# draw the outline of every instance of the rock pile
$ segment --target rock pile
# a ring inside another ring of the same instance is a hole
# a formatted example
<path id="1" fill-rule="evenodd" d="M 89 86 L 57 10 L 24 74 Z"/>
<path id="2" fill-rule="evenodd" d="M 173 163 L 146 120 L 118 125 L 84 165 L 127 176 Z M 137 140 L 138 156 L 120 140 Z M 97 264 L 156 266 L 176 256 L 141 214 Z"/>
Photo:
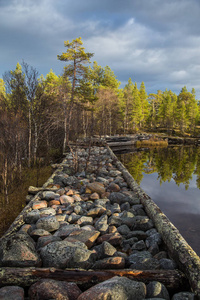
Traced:
<path id="1" fill-rule="evenodd" d="M 24 224 L 19 231 L 10 237 L 2 239 L 0 246 L 0 267 L 38 267 L 62 269 L 106 270 L 113 269 L 160 270 L 173 270 L 177 268 L 176 264 L 168 255 L 162 242 L 162 238 L 147 215 L 136 194 L 129 188 L 120 171 L 116 169 L 114 162 L 106 148 L 102 147 L 92 147 L 92 149 L 76 149 L 77 162 L 73 153 L 68 154 L 52 178 L 47 188 L 54 188 L 55 191 L 40 191 L 32 202 L 32 210 L 24 216 Z M 95 285 L 85 290 L 81 290 L 76 283 L 70 283 L 48 279 L 42 279 L 30 286 L 28 290 L 28 295 L 24 296 L 24 289 L 20 287 L 4 287 L 0 289 L 0 299 L 25 299 L 49 299 L 129 299 L 171 299 L 175 300 L 194 299 L 194 294 L 185 291 L 172 296 L 165 286 L 156 280 L 146 284 L 123 277 L 116 276 L 112 278 Z M 75 166 L 79 168 L 74 171 Z"/>

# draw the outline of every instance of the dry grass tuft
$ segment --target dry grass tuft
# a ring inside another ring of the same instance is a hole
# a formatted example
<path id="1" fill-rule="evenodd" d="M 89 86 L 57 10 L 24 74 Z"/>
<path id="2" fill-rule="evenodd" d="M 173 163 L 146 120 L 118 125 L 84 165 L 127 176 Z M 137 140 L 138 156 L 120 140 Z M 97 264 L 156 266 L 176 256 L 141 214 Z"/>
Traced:
<path id="1" fill-rule="evenodd" d="M 137 148 L 144 147 L 167 147 L 168 145 L 168 140 L 166 139 L 162 140 L 155 137 L 153 137 L 147 140 L 143 140 L 139 141 L 136 142 L 136 146 Z"/>

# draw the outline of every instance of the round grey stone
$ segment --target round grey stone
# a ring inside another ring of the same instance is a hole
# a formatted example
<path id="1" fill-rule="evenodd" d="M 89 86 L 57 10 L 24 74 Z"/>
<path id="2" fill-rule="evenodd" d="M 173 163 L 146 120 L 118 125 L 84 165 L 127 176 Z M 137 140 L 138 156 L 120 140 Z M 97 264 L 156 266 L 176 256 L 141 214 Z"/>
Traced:
<path id="1" fill-rule="evenodd" d="M 44 191 L 42 194 L 42 199 L 44 199 L 48 201 L 51 200 L 57 199 L 61 196 L 60 195 L 51 191 Z"/>
<path id="2" fill-rule="evenodd" d="M 125 224 L 120 226 L 117 228 L 117 229 L 120 234 L 124 235 L 128 235 L 130 232 L 130 231 L 129 227 Z"/>
<path id="3" fill-rule="evenodd" d="M 43 263 L 43 267 L 49 267 L 62 268 L 60 269 L 67 268 L 83 268 L 87 269 L 91 267 L 94 262 L 96 255 L 92 251 L 80 248 L 81 247 L 79 242 L 73 242 L 73 243 L 66 241 L 58 241 L 50 243 L 42 248 L 40 253 Z"/>
<path id="4" fill-rule="evenodd" d="M 154 297 L 161 298 L 162 298 L 166 300 L 170 300 L 170 297 L 168 292 L 165 286 L 161 283 L 157 281 L 154 281 L 150 282 L 147 286 L 147 297 L 152 298 L 156 298 Z"/>
<path id="5" fill-rule="evenodd" d="M 25 223 L 28 224 L 33 224 L 37 222 L 40 217 L 40 213 L 38 209 L 34 209 L 36 210 L 33 210 L 27 213 L 27 214 L 24 219 Z"/>
<path id="6" fill-rule="evenodd" d="M 36 228 L 39 229 L 43 229 L 50 232 L 55 231 L 59 228 L 60 225 L 55 216 L 47 216 L 49 217 L 44 217 L 39 219 L 36 224 Z"/>
<path id="7" fill-rule="evenodd" d="M 125 277 L 119 277 L 115 276 L 115 277 L 98 284 L 87 290 L 82 294 L 80 299 L 96 299 L 100 300 L 107 299 L 115 300 L 115 299 L 119 300 L 132 299 L 137 300 L 141 300 L 145 299 L 146 292 L 146 288 L 144 283 L 134 281 L 129 279 Z"/>
<path id="8" fill-rule="evenodd" d="M 172 298 L 172 300 L 193 300 L 195 299 L 195 295 L 193 293 L 189 292 L 179 292 L 181 293 L 174 294 Z"/>
<path id="9" fill-rule="evenodd" d="M 159 260 L 160 268 L 163 269 L 168 270 L 172 270 L 176 269 L 177 265 L 176 264 L 173 260 L 165 258 L 163 258 Z"/>
<path id="10" fill-rule="evenodd" d="M 40 216 L 45 215 L 53 216 L 57 214 L 56 213 L 55 209 L 54 209 L 50 207 L 46 208 L 42 208 L 39 210 L 40 214 Z"/>
<path id="11" fill-rule="evenodd" d="M 7 286 L 0 288 L 0 299 L 5 300 L 14 300 L 12 299 L 19 300 L 24 300 L 24 289 L 18 286 Z"/>

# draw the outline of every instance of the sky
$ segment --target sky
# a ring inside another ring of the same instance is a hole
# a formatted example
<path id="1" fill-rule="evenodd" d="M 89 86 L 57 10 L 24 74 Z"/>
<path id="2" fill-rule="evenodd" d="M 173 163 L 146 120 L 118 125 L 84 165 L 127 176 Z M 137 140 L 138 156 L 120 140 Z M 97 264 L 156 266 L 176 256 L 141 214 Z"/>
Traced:
<path id="1" fill-rule="evenodd" d="M 139 85 L 144 81 L 147 93 L 155 93 L 159 90 L 169 89 L 178 94 L 185 84 L 188 90 L 195 88 L 197 98 L 200 99 L 200 0 L 76 0 L 0 0 L 0 79 L 6 71 L 15 69 L 17 62 L 22 63 L 23 60 L 31 66 L 35 67 L 39 73 L 45 76 L 52 69 L 58 75 L 62 74 L 65 63 L 57 60 L 57 55 L 65 52 L 64 41 L 70 41 L 81 36 L 86 51 L 94 53 L 93 60 L 103 67 L 108 65 L 114 72 L 121 84 L 122 89 L 130 78 Z"/>

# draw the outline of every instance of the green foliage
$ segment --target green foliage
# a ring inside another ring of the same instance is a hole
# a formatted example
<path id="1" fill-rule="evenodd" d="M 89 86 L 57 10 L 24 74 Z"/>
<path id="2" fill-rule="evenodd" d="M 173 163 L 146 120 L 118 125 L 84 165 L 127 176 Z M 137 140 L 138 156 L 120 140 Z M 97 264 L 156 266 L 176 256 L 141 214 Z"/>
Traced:
<path id="1" fill-rule="evenodd" d="M 163 127 L 166 127 L 168 131 L 173 129 L 175 116 L 176 107 L 176 103 L 177 99 L 176 95 L 170 91 L 168 91 L 166 90 L 162 95 L 162 97 L 159 108 L 158 117 Z"/>
<path id="2" fill-rule="evenodd" d="M 88 63 L 90 63 L 90 58 L 94 55 L 91 53 L 87 53 L 83 50 L 85 49 L 82 45 L 83 43 L 81 37 L 74 39 L 71 43 L 68 41 L 64 41 L 64 45 L 67 49 L 67 51 L 56 57 L 61 61 L 72 62 L 70 63 L 64 67 L 64 74 L 71 79 L 72 85 L 71 100 L 73 103 L 76 92 L 76 88 L 80 80 L 87 69 L 84 65 Z"/>
<path id="3" fill-rule="evenodd" d="M 195 125 L 196 127 L 199 117 L 199 113 L 198 106 L 197 102 L 195 98 L 195 92 L 194 88 L 191 93 L 187 91 L 186 87 L 184 87 L 178 96 L 177 103 L 177 107 L 176 111 L 177 113 L 176 117 L 178 126 L 182 133 L 186 129 L 194 129 L 195 131 Z"/>
<path id="4" fill-rule="evenodd" d="M 14 114 L 21 113 L 21 114 L 26 115 L 28 110 L 28 103 L 27 99 L 26 94 L 27 87 L 25 83 L 25 75 L 22 70 L 22 67 L 18 62 L 14 71 L 7 72 L 4 76 L 6 84 L 8 89 L 7 100 L 7 104 L 9 108 L 13 110 Z"/>

